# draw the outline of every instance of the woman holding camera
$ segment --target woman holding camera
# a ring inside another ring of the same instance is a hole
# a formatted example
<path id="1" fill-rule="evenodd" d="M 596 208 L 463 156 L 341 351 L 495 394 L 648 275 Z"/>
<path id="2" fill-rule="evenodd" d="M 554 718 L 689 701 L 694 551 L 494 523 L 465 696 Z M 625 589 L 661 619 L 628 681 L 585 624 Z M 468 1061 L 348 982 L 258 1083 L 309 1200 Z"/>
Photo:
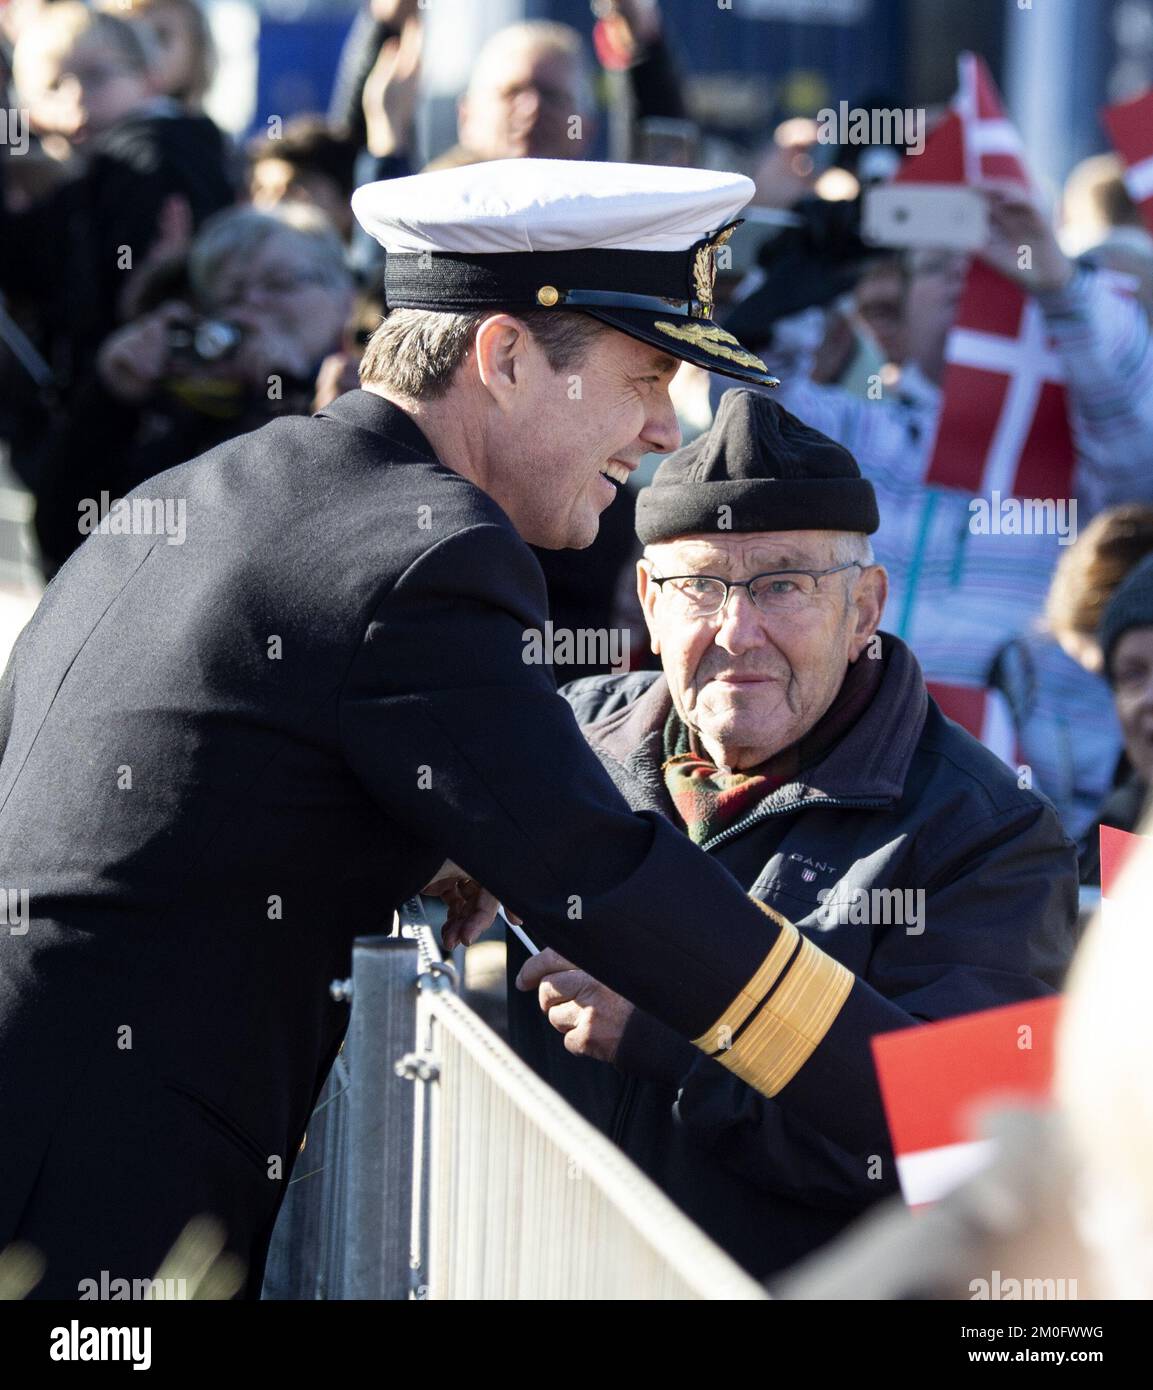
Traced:
<path id="1" fill-rule="evenodd" d="M 298 204 L 266 211 L 244 207 L 230 208 L 207 221 L 188 251 L 186 296 L 169 299 L 108 337 L 97 354 L 92 375 L 70 403 L 68 413 L 47 447 L 37 502 L 36 527 L 46 576 L 52 574 L 84 538 L 77 524 L 82 500 L 122 496 L 147 478 L 282 414 L 309 412 L 321 363 L 339 348 L 353 302 L 353 284 L 339 239 L 322 214 Z"/>

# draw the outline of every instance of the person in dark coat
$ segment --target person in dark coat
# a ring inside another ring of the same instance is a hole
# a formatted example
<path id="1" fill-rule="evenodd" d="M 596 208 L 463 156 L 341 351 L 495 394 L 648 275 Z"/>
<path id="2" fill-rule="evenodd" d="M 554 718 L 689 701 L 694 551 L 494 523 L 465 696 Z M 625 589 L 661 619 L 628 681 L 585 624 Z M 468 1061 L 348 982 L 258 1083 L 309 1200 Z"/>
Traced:
<path id="1" fill-rule="evenodd" d="M 874 563 L 866 533 L 877 528 L 874 496 L 848 452 L 758 392 L 730 390 L 710 431 L 664 461 L 638 501 L 638 534 L 647 546 L 639 571 L 641 603 L 664 670 L 580 680 L 562 689 L 591 745 L 632 807 L 662 815 L 721 864 L 756 898 L 776 910 L 899 1011 L 906 1026 L 1034 997 L 1058 989 L 1073 949 L 1077 900 L 1073 850 L 1050 803 L 1020 786 L 1011 770 L 936 708 L 909 647 L 878 629 L 885 597 L 885 571 Z M 765 1278 L 809 1254 L 898 1185 L 895 1162 L 884 1124 L 853 1146 L 752 1089 L 644 1012 L 547 950 L 534 958 L 510 941 L 510 1035 L 519 1053 L 613 1140 L 754 1277 Z M 711 531 L 718 506 L 732 507 L 731 530 Z M 804 479 L 804 496 L 791 507 L 781 490 Z M 856 514 L 841 499 L 862 488 Z"/>
<path id="2" fill-rule="evenodd" d="M 0 1135 L 0 1243 L 33 1248 L 45 1263 L 33 1297 L 74 1297 L 82 1279 L 150 1278 L 194 1217 L 214 1216 L 254 1298 L 287 1175 L 347 1022 L 327 986 L 348 972 L 352 939 L 386 925 L 394 908 L 429 882 L 445 885 L 452 909 L 445 945 L 487 929 L 499 899 L 551 944 L 740 1075 L 851 1146 L 879 1124 L 880 1102 L 858 1039 L 904 1021 L 905 1014 L 762 904 L 658 814 L 631 811 L 586 743 L 543 667 L 525 658 L 547 620 L 542 575 L 527 545 L 584 546 L 638 458 L 680 443 L 667 385 L 680 359 L 711 364 L 746 382 L 771 382 L 762 363 L 710 319 L 716 250 L 753 188 L 745 177 L 692 170 L 518 160 L 367 186 L 353 198 L 358 219 L 386 246 L 385 317 L 363 358 L 362 385 L 311 418 L 285 417 L 145 482 L 114 509 L 57 574 L 15 647 L 0 686 Z"/>

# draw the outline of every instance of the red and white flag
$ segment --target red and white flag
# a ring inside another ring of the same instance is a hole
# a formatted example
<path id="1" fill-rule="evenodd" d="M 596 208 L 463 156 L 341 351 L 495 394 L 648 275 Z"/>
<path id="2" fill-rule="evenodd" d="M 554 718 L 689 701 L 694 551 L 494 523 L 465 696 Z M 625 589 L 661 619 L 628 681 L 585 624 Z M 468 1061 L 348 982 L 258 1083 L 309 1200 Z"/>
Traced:
<path id="1" fill-rule="evenodd" d="M 1153 89 L 1138 98 L 1111 106 L 1102 110 L 1102 118 L 1114 148 L 1125 164 L 1124 181 L 1130 196 L 1139 209 L 1147 228 L 1153 233 Z"/>
<path id="2" fill-rule="evenodd" d="M 1020 761 L 1015 731 L 1008 701 L 1001 691 L 991 688 L 934 681 L 926 681 L 928 691 L 946 717 L 957 723 L 1015 770 Z"/>
<path id="3" fill-rule="evenodd" d="M 942 408 L 925 482 L 977 494 L 1059 499 L 1072 495 L 1075 453 L 1060 362 L 1051 348 L 1040 309 L 1020 286 L 976 259 L 971 264 L 947 345 Z M 959 89 L 951 111 L 929 136 L 921 155 L 907 155 L 897 176 L 898 181 L 961 183 L 975 186 L 994 180 L 1031 184 L 1019 135 L 1005 114 L 999 94 L 982 59 L 968 52 L 959 57 Z"/>
<path id="4" fill-rule="evenodd" d="M 994 1154 L 994 1141 L 977 1137 L 981 1114 L 1002 1104 L 1045 1106 L 1051 1095 L 1056 1027 L 1062 1000 L 1057 996 L 1049 996 L 873 1037 L 872 1047 L 904 1201 L 914 1208 L 934 1202 L 987 1166 Z"/>

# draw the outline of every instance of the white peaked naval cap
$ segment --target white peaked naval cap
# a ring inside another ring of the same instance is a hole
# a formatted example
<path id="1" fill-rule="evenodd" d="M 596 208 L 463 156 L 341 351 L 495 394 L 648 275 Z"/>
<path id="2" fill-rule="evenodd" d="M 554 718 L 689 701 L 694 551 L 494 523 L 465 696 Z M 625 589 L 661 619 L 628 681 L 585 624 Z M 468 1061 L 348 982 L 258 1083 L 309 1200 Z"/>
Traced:
<path id="1" fill-rule="evenodd" d="M 453 311 L 550 309 L 584 312 L 671 355 L 745 381 L 776 385 L 762 362 L 712 319 L 717 248 L 727 241 L 755 187 L 744 175 L 696 169 L 574 160 L 512 159 L 493 161 L 370 184 L 355 190 L 351 205 L 359 222 L 385 249 L 384 307 Z"/>
<path id="2" fill-rule="evenodd" d="M 407 253 L 424 251 L 481 254 L 595 249 L 679 251 L 730 223 L 751 198 L 755 184 L 744 175 L 657 166 L 550 159 L 506 159 L 370 184 L 355 190 L 352 209 L 365 230 L 390 252 Z"/>

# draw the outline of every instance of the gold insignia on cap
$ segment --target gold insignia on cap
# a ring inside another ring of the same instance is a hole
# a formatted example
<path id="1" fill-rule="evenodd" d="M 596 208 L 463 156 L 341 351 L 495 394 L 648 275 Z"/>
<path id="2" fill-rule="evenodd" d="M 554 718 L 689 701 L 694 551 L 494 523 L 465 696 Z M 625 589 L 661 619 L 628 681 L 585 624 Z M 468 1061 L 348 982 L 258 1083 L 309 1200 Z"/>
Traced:
<path id="1" fill-rule="evenodd" d="M 684 341 L 712 355 L 767 373 L 768 369 L 762 360 L 741 345 L 738 340 L 718 325 L 689 321 L 679 324 L 659 320 L 654 323 L 655 328 L 678 340 Z"/>
<path id="2" fill-rule="evenodd" d="M 546 307 L 552 307 L 557 303 L 560 297 L 558 291 L 554 286 L 548 285 L 544 285 L 538 289 L 536 296 L 538 303 Z"/>
<path id="3" fill-rule="evenodd" d="M 716 251 L 728 241 L 739 224 L 735 223 L 721 231 L 697 249 L 694 258 L 693 271 L 695 294 L 703 309 L 703 317 L 710 318 L 714 308 L 714 290 L 716 275 Z"/>

